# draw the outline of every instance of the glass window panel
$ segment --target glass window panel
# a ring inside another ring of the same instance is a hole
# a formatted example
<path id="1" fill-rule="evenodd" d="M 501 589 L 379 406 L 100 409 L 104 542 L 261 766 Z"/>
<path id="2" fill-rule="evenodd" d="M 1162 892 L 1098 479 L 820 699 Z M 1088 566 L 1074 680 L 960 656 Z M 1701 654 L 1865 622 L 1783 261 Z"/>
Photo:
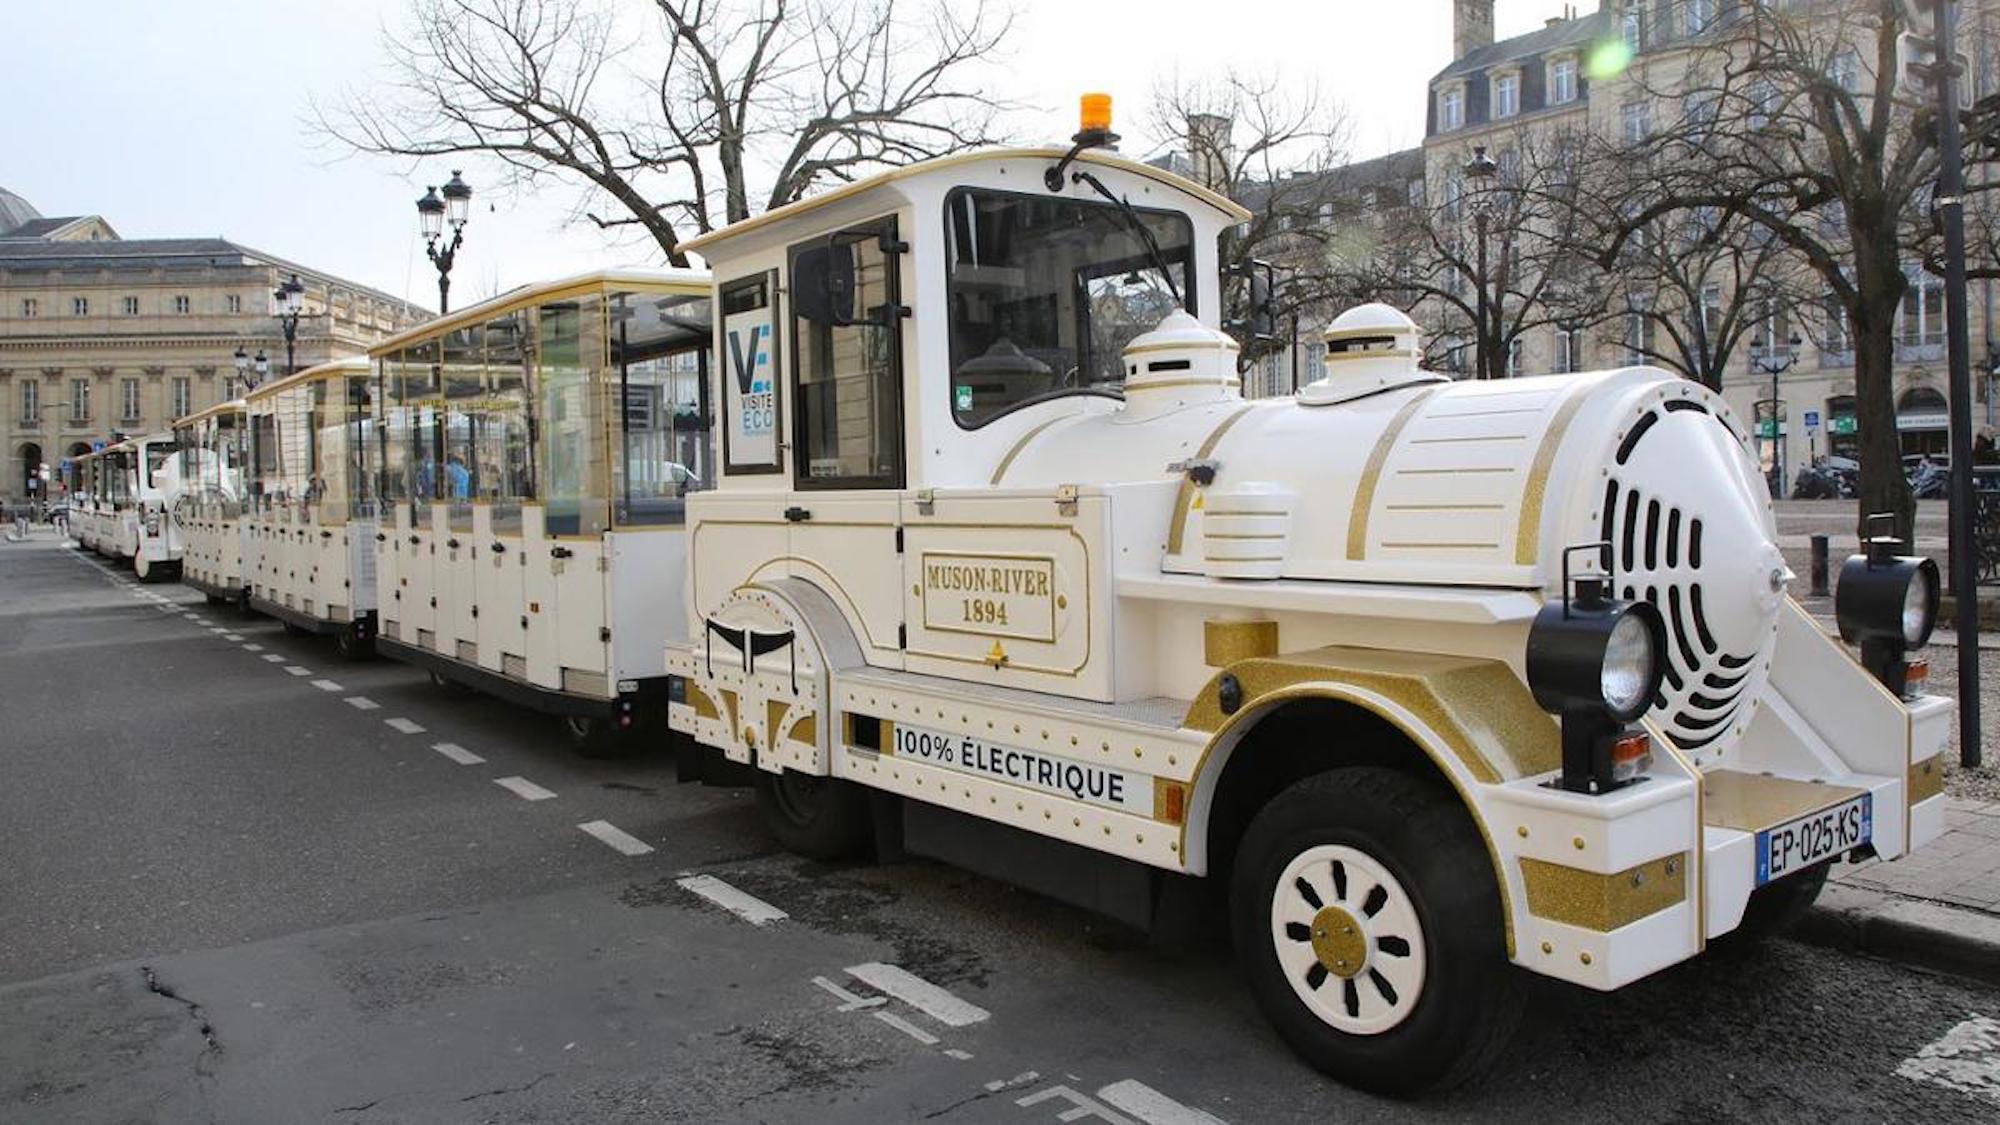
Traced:
<path id="1" fill-rule="evenodd" d="M 545 507 L 546 531 L 551 535 L 598 535 L 606 528 L 609 514 L 604 411 L 605 396 L 597 378 L 606 360 L 603 298 L 593 295 L 541 305 L 537 311 L 538 359 L 536 386 L 539 400 L 538 481 Z"/>
<path id="2" fill-rule="evenodd" d="M 441 417 L 442 392 L 438 342 L 430 339 L 405 350 L 400 370 L 399 392 L 403 413 L 401 434 L 405 472 L 414 526 L 427 529 L 431 502 L 440 497 L 440 467 L 443 461 Z"/>
<path id="3" fill-rule="evenodd" d="M 611 296 L 609 307 L 611 365 L 621 387 L 620 455 L 612 460 L 616 523 L 623 525 L 656 525 L 684 523 L 684 493 L 711 486 L 714 478 L 712 431 L 707 398 L 708 349 L 711 341 L 711 303 L 707 298 L 676 295 L 622 293 Z"/>
<path id="4" fill-rule="evenodd" d="M 483 346 L 483 325 L 469 325 L 451 331 L 443 337 L 443 393 L 445 409 L 442 434 L 443 454 L 440 460 L 439 498 L 449 503 L 449 522 L 454 531 L 470 531 L 472 501 L 483 498 L 476 438 L 484 408 L 485 382 Z"/>
<path id="5" fill-rule="evenodd" d="M 534 500 L 533 425 L 529 402 L 532 355 L 529 314 L 522 312 L 491 320 L 484 327 L 487 410 L 478 441 L 479 473 L 492 509 L 489 515 L 495 532 L 518 532 L 521 503 Z"/>
<path id="6" fill-rule="evenodd" d="M 801 487 L 899 487 L 902 482 L 902 445 L 898 347 L 899 333 L 894 257 L 881 250 L 882 234 L 893 238 L 893 222 L 846 231 L 793 248 L 791 258 L 799 425 L 797 480 Z"/>

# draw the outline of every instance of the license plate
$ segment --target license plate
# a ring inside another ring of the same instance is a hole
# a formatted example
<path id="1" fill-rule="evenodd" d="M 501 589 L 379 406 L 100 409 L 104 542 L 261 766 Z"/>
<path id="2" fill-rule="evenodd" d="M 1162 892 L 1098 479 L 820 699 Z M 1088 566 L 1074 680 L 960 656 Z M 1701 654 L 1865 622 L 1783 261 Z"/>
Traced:
<path id="1" fill-rule="evenodd" d="M 1756 838 L 1756 884 L 1760 886 L 1869 842 L 1872 838 L 1872 794 L 1863 794 L 1841 804 L 1759 832 Z"/>

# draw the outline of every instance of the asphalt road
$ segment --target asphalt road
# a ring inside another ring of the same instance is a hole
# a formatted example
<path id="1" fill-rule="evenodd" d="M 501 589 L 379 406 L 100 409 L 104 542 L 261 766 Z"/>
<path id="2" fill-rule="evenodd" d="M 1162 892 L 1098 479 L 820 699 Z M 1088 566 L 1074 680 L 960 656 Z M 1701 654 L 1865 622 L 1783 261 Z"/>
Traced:
<path id="1" fill-rule="evenodd" d="M 421 673 L 389 662 L 341 663 L 326 642 L 208 607 L 180 586 L 140 587 L 89 558 L 51 546 L 0 546 L 0 1121 L 447 1122 L 802 1121 L 1109 1122 L 1450 1120 L 1657 1121 L 1995 1120 L 2000 1097 L 1897 1074 L 1910 1058 L 1970 1020 L 2000 1015 L 2000 994 L 1970 983 L 1782 941 L 1706 957 L 1609 996 L 1538 983 L 1527 1023 L 1492 1078 L 1414 1107 L 1327 1083 L 1294 1061 L 1257 1015 L 1223 952 L 1158 950 L 1103 922 L 992 881 L 924 862 L 827 868 L 775 853 L 744 792 L 676 784 L 662 761 L 586 762 L 571 755 L 549 722 L 502 705 L 433 688 Z M 578 827 L 603 821 L 654 850 L 630 856 Z"/>

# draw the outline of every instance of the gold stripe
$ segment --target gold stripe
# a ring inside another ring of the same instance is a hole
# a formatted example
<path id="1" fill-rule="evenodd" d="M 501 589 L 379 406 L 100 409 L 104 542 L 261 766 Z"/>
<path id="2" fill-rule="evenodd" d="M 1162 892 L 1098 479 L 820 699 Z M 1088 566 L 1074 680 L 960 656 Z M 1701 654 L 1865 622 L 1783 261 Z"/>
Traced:
<path id="1" fill-rule="evenodd" d="M 1206 341 L 1174 341 L 1127 347 L 1122 351 L 1121 355 L 1137 355 L 1165 351 L 1197 350 L 1236 351 L 1238 347 L 1233 340 L 1223 338 Z"/>
<path id="2" fill-rule="evenodd" d="M 1540 526 L 1550 470 L 1562 439 L 1575 414 L 1588 397 L 1582 383 L 1572 387 L 1568 397 L 1558 409 L 1544 436 L 1531 465 L 1517 531 L 1516 562 L 1522 565 L 1533 565 L 1537 560 Z"/>
<path id="3" fill-rule="evenodd" d="M 687 702 L 694 710 L 698 717 L 708 719 L 719 719 L 720 715 L 714 700 L 691 681 L 684 681 Z"/>
<path id="4" fill-rule="evenodd" d="M 1687 852 L 1669 856 L 1657 858 L 1616 873 L 1603 874 L 1525 857 L 1519 860 L 1529 912 L 1537 917 L 1605 934 L 1683 902 L 1687 894 Z"/>
<path id="5" fill-rule="evenodd" d="M 795 722 L 785 736 L 790 740 L 817 745 L 817 730 L 816 715 L 808 714 Z"/>
<path id="6" fill-rule="evenodd" d="M 1206 378 L 1192 378 L 1156 381 L 1146 381 L 1144 376 L 1140 376 L 1137 381 L 1128 381 L 1124 389 L 1128 400 L 1132 392 L 1165 389 L 1187 386 L 1208 386 L 1229 389 L 1241 387 L 1241 381 L 1233 377 L 1221 380 Z"/>
<path id="7" fill-rule="evenodd" d="M 998 485 L 1013 462 L 1031 440 L 1056 423 L 1075 417 L 1075 415 L 1063 415 L 1055 418 L 1048 419 L 1026 431 L 1013 445 L 999 463 L 989 481 L 989 485 Z"/>
<path id="8" fill-rule="evenodd" d="M 1907 786 L 1909 803 L 1913 805 L 1942 793 L 1944 789 L 1944 772 L 1939 755 L 1909 765 Z"/>
<path id="9" fill-rule="evenodd" d="M 1174 514 L 1171 523 L 1166 553 L 1170 556 L 1181 553 L 1185 527 L 1194 497 L 1196 487 L 1190 477 L 1184 474 L 1176 497 Z M 1195 460 L 1207 459 L 1221 439 L 1232 426 L 1253 408 L 1245 404 L 1221 421 L 1204 442 L 1196 454 Z"/>
<path id="10" fill-rule="evenodd" d="M 1204 622 L 1204 658 L 1207 666 L 1219 668 L 1247 659 L 1274 656 L 1278 647 L 1278 624 L 1274 621 L 1230 621 L 1208 620 Z"/>
<path id="11" fill-rule="evenodd" d="M 1366 556 L 1367 529 L 1374 496 L 1383 468 L 1399 434 L 1418 410 L 1435 391 L 1437 385 L 1430 385 L 1415 393 L 1398 411 L 1378 438 L 1363 470 L 1351 512 L 1347 540 L 1347 557 L 1351 560 L 1363 560 Z"/>

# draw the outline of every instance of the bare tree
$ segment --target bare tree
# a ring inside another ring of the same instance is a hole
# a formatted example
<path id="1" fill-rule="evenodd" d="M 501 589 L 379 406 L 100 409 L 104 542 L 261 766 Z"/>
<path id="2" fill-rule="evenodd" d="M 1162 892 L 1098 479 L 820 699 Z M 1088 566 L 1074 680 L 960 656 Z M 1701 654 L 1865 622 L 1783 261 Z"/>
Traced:
<path id="1" fill-rule="evenodd" d="M 357 152 L 404 157 L 484 155 L 500 161 L 523 187 L 550 180 L 584 188 L 583 216 L 603 229 L 638 227 L 677 265 L 688 264 L 680 244 L 688 237 L 801 198 L 821 183 L 850 181 L 877 170 L 998 141 L 997 118 L 1011 104 L 993 92 L 984 64 L 1010 34 L 1012 13 L 986 3 L 811 0 L 656 0 L 649 15 L 616 14 L 604 0 L 412 0 L 406 28 L 383 39 L 395 78 L 383 91 L 351 91 L 312 112 L 322 133 Z"/>
<path id="2" fill-rule="evenodd" d="M 1347 131 L 1346 114 L 1315 86 L 1287 84 L 1274 76 L 1228 71 L 1216 79 L 1168 82 L 1155 89 L 1148 125 L 1163 144 L 1185 149 L 1186 166 L 1178 169 L 1211 190 L 1233 198 L 1252 211 L 1251 221 L 1224 234 L 1219 259 L 1224 275 L 1225 321 L 1242 346 L 1238 363 L 1245 368 L 1290 344 L 1289 334 L 1280 338 L 1276 326 L 1324 317 L 1339 294 L 1339 278 L 1328 261 L 1327 246 L 1339 223 L 1361 204 L 1354 186 L 1342 175 Z M 1252 325 L 1251 276 L 1264 262 L 1272 266 L 1279 282 L 1264 309 L 1278 324 Z"/>
<path id="3" fill-rule="evenodd" d="M 1816 278 L 1846 319 L 1855 357 L 1856 415 L 1861 464 L 1860 512 L 1894 512 L 1899 536 L 1911 533 L 1915 506 L 1902 472 L 1892 384 L 1899 310 L 1930 223 L 1927 210 L 1939 160 L 1934 102 L 1898 95 L 1898 38 L 1929 30 L 1902 0 L 1811 1 L 1778 8 L 1772 5 L 1746 6 L 1689 54 L 1683 72 L 1672 80 L 1652 82 L 1641 67 L 1632 79 L 1648 103 L 1685 105 L 1676 127 L 1631 140 L 1617 159 L 1642 163 L 1644 172 L 1626 179 L 1635 194 L 1619 231 L 1599 257 L 1608 265 L 1637 231 L 1670 215 L 1709 211 L 1764 232 Z M 1993 119 L 1972 114 L 1965 129 L 1970 152 L 1992 143 Z"/>
<path id="4" fill-rule="evenodd" d="M 1571 332 L 1602 321 L 1608 312 L 1608 290 L 1581 249 L 1589 244 L 1588 196 L 1580 179 L 1587 146 L 1568 130 L 1521 130 L 1500 139 L 1499 157 L 1484 182 L 1455 173 L 1430 189 L 1425 205 L 1392 215 L 1382 241 L 1365 257 L 1346 265 L 1345 287 L 1404 306 L 1433 329 L 1433 361 L 1461 371 L 1468 346 L 1483 365 L 1477 377 L 1500 377 L 1517 343 L 1533 331 L 1551 327 Z"/>

